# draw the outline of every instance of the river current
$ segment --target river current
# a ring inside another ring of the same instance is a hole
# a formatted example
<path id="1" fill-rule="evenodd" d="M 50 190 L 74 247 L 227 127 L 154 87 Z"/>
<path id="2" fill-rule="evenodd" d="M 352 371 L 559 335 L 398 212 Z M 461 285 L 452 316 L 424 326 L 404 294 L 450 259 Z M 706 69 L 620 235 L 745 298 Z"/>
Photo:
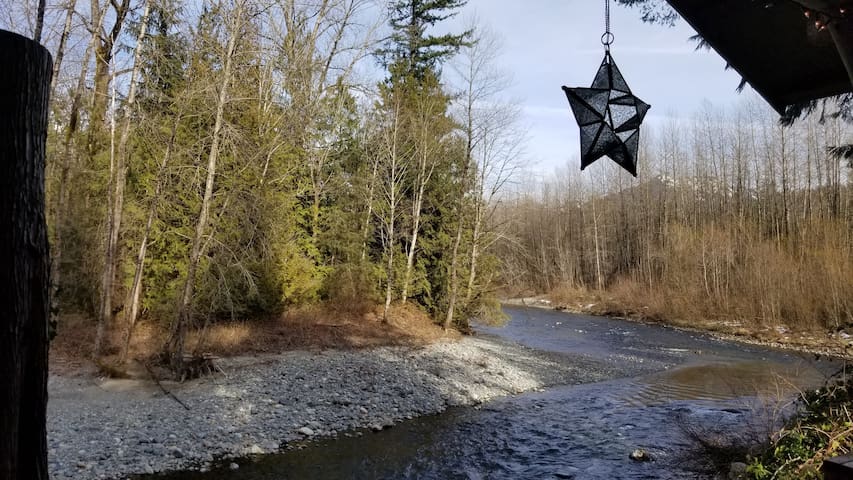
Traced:
<path id="1" fill-rule="evenodd" d="M 478 407 L 453 408 L 441 414 L 414 419 L 384 431 L 315 442 L 305 448 L 261 457 L 233 472 L 225 466 L 207 473 L 187 472 L 166 476 L 170 480 L 374 479 L 673 479 L 712 478 L 696 454 L 694 436 L 756 438 L 770 434 L 788 412 L 799 389 L 820 385 L 834 365 L 807 355 L 718 340 L 706 335 L 652 325 L 538 309 L 506 307 L 509 321 L 504 327 L 478 327 L 477 334 L 496 336 L 534 348 L 562 354 L 580 355 L 620 373 L 604 382 L 562 386 L 497 400 Z M 650 453 L 652 462 L 630 461 L 629 454 L 639 447 Z"/>

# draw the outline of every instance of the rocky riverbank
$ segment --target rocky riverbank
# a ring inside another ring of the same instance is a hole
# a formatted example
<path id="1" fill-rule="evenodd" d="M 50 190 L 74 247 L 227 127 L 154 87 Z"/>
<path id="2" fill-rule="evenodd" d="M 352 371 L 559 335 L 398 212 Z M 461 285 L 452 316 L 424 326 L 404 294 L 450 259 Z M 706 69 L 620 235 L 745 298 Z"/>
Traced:
<path id="1" fill-rule="evenodd" d="M 507 298 L 500 301 L 505 305 L 562 311 L 575 314 L 608 317 L 646 324 L 664 325 L 671 328 L 683 331 L 710 335 L 720 340 L 782 349 L 843 359 L 853 358 L 853 331 L 847 333 L 846 328 L 833 332 L 792 332 L 787 327 L 780 325 L 773 327 L 765 326 L 747 328 L 742 321 L 707 321 L 687 325 L 681 322 L 659 317 L 651 318 L 641 313 L 621 311 L 613 307 L 596 303 L 563 303 L 550 300 L 544 295 L 529 297 Z"/>
<path id="2" fill-rule="evenodd" d="M 48 432 L 50 474 L 53 479 L 123 478 L 129 475 L 192 468 L 206 469 L 216 459 L 271 453 L 317 437 L 358 434 L 357 429 L 379 430 L 415 416 L 440 413 L 450 406 L 477 404 L 496 397 L 540 389 L 550 385 L 598 381 L 619 374 L 589 360 L 548 354 L 488 337 L 466 338 L 456 342 L 442 342 L 423 347 L 388 347 L 365 350 L 312 352 L 295 351 L 273 356 L 221 360 L 223 373 L 182 384 L 163 383 L 174 398 L 150 382 L 52 376 L 49 383 Z"/>

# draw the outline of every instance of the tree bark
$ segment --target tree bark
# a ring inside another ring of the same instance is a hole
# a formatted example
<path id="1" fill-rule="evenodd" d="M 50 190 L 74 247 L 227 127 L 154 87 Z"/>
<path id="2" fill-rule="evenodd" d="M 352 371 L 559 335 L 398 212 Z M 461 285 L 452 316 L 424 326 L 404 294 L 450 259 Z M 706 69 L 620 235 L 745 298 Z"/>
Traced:
<path id="1" fill-rule="evenodd" d="M 418 174 L 416 179 L 417 184 L 412 206 L 412 225 L 409 245 L 407 251 L 407 259 L 401 294 L 401 300 L 404 304 L 409 296 L 417 247 L 417 243 L 420 229 L 420 222 L 423 209 L 426 187 L 429 183 L 436 166 L 436 160 L 433 156 L 433 150 L 430 145 L 430 137 L 432 133 L 430 118 L 426 117 L 435 109 L 433 104 L 418 105 L 421 110 L 420 115 L 420 137 Z"/>
<path id="2" fill-rule="evenodd" d="M 87 151 L 90 162 L 104 147 L 102 134 L 109 98 L 109 85 L 111 80 L 110 69 L 115 51 L 114 47 L 120 36 L 124 25 L 124 21 L 129 11 L 130 0 L 121 0 L 121 3 L 110 0 L 101 8 L 96 0 L 92 2 L 93 16 L 101 19 L 93 32 L 98 32 L 104 19 L 108 18 L 105 13 L 109 5 L 113 5 L 114 13 L 114 23 L 109 32 L 103 35 L 97 35 L 97 42 L 95 50 L 95 68 L 93 81 L 92 102 L 89 114 L 90 119 L 87 140 Z"/>
<path id="3" fill-rule="evenodd" d="M 10 32 L 0 31 L 0 62 L 4 67 L 0 76 L 0 263 L 5 267 L 0 270 L 0 388 L 0 479 L 48 479 L 46 427 L 49 294 L 49 257 L 44 207 L 45 185 L 45 150 L 50 82 L 52 70 L 50 53 L 35 42 Z"/>
<path id="4" fill-rule="evenodd" d="M 45 12 L 46 2 L 45 0 L 39 0 L 37 4 L 37 13 L 35 29 L 33 38 L 36 43 L 41 42 L 41 38 L 43 29 Z"/>
<path id="5" fill-rule="evenodd" d="M 478 205 L 476 209 L 474 227 L 472 234 L 472 240 L 470 254 L 469 268 L 465 300 L 466 304 L 470 302 L 473 297 L 473 292 L 477 274 L 476 270 L 479 252 L 478 247 L 480 238 L 480 229 L 482 222 L 482 218 L 480 210 L 482 206 Z M 481 200 L 477 198 L 476 202 L 481 202 Z"/>
<path id="6" fill-rule="evenodd" d="M 458 261 L 459 247 L 461 243 L 463 228 L 461 214 L 457 213 L 458 220 L 457 230 L 451 256 L 451 263 L 449 271 L 450 286 L 449 287 L 448 307 L 444 321 L 443 327 L 446 331 L 452 325 L 457 301 L 458 287 Z"/>
<path id="7" fill-rule="evenodd" d="M 362 230 L 362 246 L 360 258 L 363 263 L 367 259 L 367 247 L 370 231 L 370 224 L 373 214 L 373 210 L 375 187 L 379 163 L 378 160 L 374 160 L 373 163 L 372 174 L 368 190 L 368 196 L 365 204 L 366 208 L 366 214 Z"/>
<path id="8" fill-rule="evenodd" d="M 468 172 L 473 159 L 474 143 L 473 111 L 474 101 L 474 75 L 468 76 L 465 117 L 466 121 L 465 127 L 466 151 L 465 164 L 462 171 L 462 187 L 459 192 L 454 209 L 457 222 L 457 229 L 452 251 L 449 278 L 448 307 L 442 328 L 446 330 L 452 325 L 456 307 L 459 287 L 458 275 L 459 249 L 462 239 L 465 195 L 468 188 L 467 182 Z M 470 297 L 470 286 L 466 296 Z"/>

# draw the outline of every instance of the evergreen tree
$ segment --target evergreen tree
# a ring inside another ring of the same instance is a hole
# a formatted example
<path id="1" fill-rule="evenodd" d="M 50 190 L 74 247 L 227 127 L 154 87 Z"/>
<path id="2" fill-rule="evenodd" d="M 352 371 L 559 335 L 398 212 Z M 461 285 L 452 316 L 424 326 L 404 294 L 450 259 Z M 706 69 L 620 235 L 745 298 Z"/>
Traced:
<path id="1" fill-rule="evenodd" d="M 383 232 L 386 286 L 386 312 L 393 295 L 405 302 L 411 297 L 435 315 L 443 308 L 447 265 L 442 252 L 448 248 L 448 226 L 453 220 L 451 215 L 438 214 L 446 203 L 454 203 L 441 183 L 464 159 L 460 149 L 454 149 L 454 134 L 458 127 L 448 113 L 451 97 L 440 81 L 441 65 L 461 48 L 469 44 L 470 32 L 437 36 L 428 34 L 427 29 L 440 21 L 452 17 L 466 2 L 454 0 L 399 0 L 391 5 L 391 25 L 393 32 L 382 53 L 390 75 L 380 87 L 379 112 L 387 118 L 383 123 L 394 132 L 383 135 L 385 139 L 393 138 L 387 155 L 396 156 L 386 162 L 393 167 L 384 177 L 386 193 L 397 189 L 395 201 L 400 205 L 386 204 Z"/>
<path id="2" fill-rule="evenodd" d="M 392 77 L 399 76 L 411 76 L 418 80 L 422 80 L 429 71 L 438 76 L 441 63 L 457 53 L 459 49 L 469 44 L 471 30 L 459 34 L 429 35 L 425 31 L 439 22 L 455 16 L 460 8 L 466 4 L 468 0 L 398 0 L 390 5 L 391 16 L 390 22 L 393 32 L 384 48 L 379 52 L 386 64 Z"/>

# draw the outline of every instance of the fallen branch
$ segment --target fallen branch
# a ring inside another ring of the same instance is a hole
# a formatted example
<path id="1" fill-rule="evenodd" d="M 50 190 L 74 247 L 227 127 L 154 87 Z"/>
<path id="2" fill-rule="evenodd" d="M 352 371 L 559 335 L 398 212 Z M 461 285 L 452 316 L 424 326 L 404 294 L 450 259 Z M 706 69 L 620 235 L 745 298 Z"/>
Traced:
<path id="1" fill-rule="evenodd" d="M 149 374 L 151 378 L 163 392 L 165 394 L 170 397 L 182 406 L 187 410 L 191 410 L 189 406 L 181 400 L 175 395 L 164 387 L 154 373 L 147 362 L 142 362 Z"/>

